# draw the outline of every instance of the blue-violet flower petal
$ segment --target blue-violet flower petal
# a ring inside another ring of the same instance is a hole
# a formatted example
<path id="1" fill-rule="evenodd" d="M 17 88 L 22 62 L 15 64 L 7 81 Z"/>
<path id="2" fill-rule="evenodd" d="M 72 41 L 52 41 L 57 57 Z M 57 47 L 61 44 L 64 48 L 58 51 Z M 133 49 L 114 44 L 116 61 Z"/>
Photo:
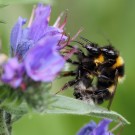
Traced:
<path id="1" fill-rule="evenodd" d="M 108 126 L 111 121 L 112 120 L 106 119 L 104 119 L 101 121 L 100 122 L 97 126 L 95 122 L 93 122 L 93 121 L 86 125 L 79 131 L 77 135 L 114 135 L 112 133 L 108 131 Z"/>
<path id="2" fill-rule="evenodd" d="M 32 48 L 28 53 L 25 59 L 25 63 L 26 71 L 29 77 L 30 76 L 33 80 L 37 81 L 41 81 L 48 82 L 54 80 L 57 75 L 63 67 L 65 63 L 65 61 L 63 57 L 58 53 L 56 49 L 57 49 L 57 45 L 59 41 L 59 38 L 55 37 L 56 38 L 51 38 L 51 37 L 47 39 L 42 39 L 39 43 L 38 41 L 38 45 Z"/>
<path id="3" fill-rule="evenodd" d="M 22 27 L 26 22 L 26 19 L 24 19 L 20 17 L 19 17 L 17 22 L 12 29 L 11 34 L 10 40 L 11 46 L 11 50 L 13 54 L 16 54 L 16 49 L 21 40 L 22 36 L 22 30 L 23 32 Z"/>
<path id="4" fill-rule="evenodd" d="M 18 21 L 13 28 L 11 34 L 11 48 L 13 51 L 14 56 L 17 56 L 19 60 L 21 60 L 25 58 L 29 49 L 35 46 L 37 46 L 38 42 L 43 39 L 48 38 L 49 35 L 52 39 L 55 36 L 59 36 L 59 40 L 64 40 L 64 41 L 68 38 L 62 34 L 63 30 L 63 29 L 57 27 L 51 26 L 49 26 L 49 20 L 51 11 L 51 7 L 49 6 L 44 6 L 43 4 L 39 4 L 35 10 L 34 15 L 34 20 L 29 24 L 32 24 L 25 28 L 23 28 L 23 26 L 26 22 L 26 20 L 19 17 Z"/>

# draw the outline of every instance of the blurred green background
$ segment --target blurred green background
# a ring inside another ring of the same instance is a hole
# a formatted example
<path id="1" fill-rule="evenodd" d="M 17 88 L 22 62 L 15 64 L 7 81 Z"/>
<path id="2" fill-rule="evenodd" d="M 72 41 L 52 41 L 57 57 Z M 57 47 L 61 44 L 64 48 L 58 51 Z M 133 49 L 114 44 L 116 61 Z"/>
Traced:
<path id="1" fill-rule="evenodd" d="M 73 35 L 77 32 L 80 27 L 84 27 L 84 31 L 80 34 L 83 36 L 94 42 L 96 42 L 103 45 L 107 44 L 107 40 L 108 38 L 117 49 L 118 49 L 125 60 L 126 72 L 126 78 L 123 84 L 118 85 L 117 92 L 114 100 L 111 109 L 121 114 L 131 122 L 131 125 L 125 126 L 123 132 L 120 134 L 125 135 L 135 135 L 135 85 L 134 81 L 135 77 L 135 0 L 55 0 L 52 6 L 51 23 L 52 25 L 53 23 L 62 10 L 68 9 L 68 19 L 66 27 L 66 31 Z M 96 119 L 91 117 L 83 116 L 61 115 L 37 115 L 29 114 L 24 117 L 14 124 L 13 129 L 13 135 L 67 135 L 75 135 L 79 128 L 92 119 L 96 120 L 97 122 L 101 119 Z M 29 18 L 32 8 L 32 4 L 27 4 L 23 5 L 19 4 L 15 5 L 11 4 L 4 8 L 0 9 L 0 19 L 5 21 L 7 24 L 0 24 L 0 35 L 2 42 L 2 47 L 3 51 L 7 53 L 9 50 L 9 41 L 10 31 L 19 16 Z M 52 91 L 58 91 L 64 83 L 68 81 L 67 77 L 66 79 L 58 80 L 53 83 L 53 87 Z M 72 88 L 71 88 L 61 94 L 72 96 Z"/>

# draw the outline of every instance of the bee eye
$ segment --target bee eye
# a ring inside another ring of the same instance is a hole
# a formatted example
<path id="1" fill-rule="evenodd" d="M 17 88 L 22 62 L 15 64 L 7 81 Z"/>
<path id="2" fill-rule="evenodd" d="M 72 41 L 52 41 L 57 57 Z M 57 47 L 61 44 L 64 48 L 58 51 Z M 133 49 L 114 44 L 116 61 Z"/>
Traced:
<path id="1" fill-rule="evenodd" d="M 114 56 L 115 54 L 116 53 L 112 50 L 108 50 L 110 49 L 103 48 L 102 51 L 105 55 L 110 56 Z"/>
<path id="2" fill-rule="evenodd" d="M 108 55 L 112 56 L 115 55 L 115 52 L 111 50 L 109 52 L 108 50 Z"/>
<path id="3" fill-rule="evenodd" d="M 105 48 L 104 48 L 100 50 L 104 53 L 107 53 L 109 51 Z"/>
<path id="4" fill-rule="evenodd" d="M 93 53 L 98 53 L 98 49 L 97 48 L 93 48 L 91 49 Z"/>
<path id="5" fill-rule="evenodd" d="M 90 46 L 91 45 L 87 45 L 86 47 L 90 52 L 90 53 L 94 54 L 98 54 L 99 50 L 98 48 Z"/>

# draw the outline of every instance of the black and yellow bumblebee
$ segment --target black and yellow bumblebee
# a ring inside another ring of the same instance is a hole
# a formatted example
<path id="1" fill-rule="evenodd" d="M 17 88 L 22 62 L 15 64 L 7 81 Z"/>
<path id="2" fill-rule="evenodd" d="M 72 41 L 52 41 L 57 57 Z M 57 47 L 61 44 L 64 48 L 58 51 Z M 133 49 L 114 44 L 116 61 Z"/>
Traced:
<path id="1" fill-rule="evenodd" d="M 124 61 L 122 57 L 121 57 L 119 52 L 116 50 L 110 44 L 109 46 L 101 47 L 100 49 L 104 58 L 104 62 L 100 65 L 99 66 L 97 80 L 97 86 L 96 84 L 97 90 L 95 92 L 95 98 L 93 95 L 93 99 L 98 103 L 102 103 L 105 100 L 111 100 L 113 97 L 114 96 L 117 85 L 117 82 L 121 82 L 123 80 L 125 71 L 124 70 Z M 110 105 L 107 107 L 110 108 Z"/>
<path id="2" fill-rule="evenodd" d="M 63 77 L 68 76 L 72 76 L 75 78 L 74 79 L 66 83 L 61 89 L 62 90 L 72 86 L 74 87 L 74 91 L 73 95 L 74 95 L 76 99 L 78 99 L 99 104 L 103 103 L 105 99 L 106 100 L 110 100 L 108 107 L 109 110 L 117 85 L 117 82 L 120 82 L 124 77 L 124 61 L 120 54 L 115 48 L 110 45 L 105 46 L 103 47 L 99 47 L 99 45 L 81 37 L 81 39 L 86 42 L 85 43 L 76 41 L 79 44 L 84 48 L 86 49 L 86 54 L 82 49 L 78 49 L 78 52 L 73 55 L 76 55 L 78 60 L 74 61 L 72 59 L 68 59 L 67 62 L 71 63 L 71 64 L 76 66 L 76 69 L 73 71 L 69 71 L 65 73 L 62 75 Z M 93 79 L 96 78 L 97 80 L 96 84 L 93 84 Z M 71 47 L 73 46 L 68 46 Z"/>

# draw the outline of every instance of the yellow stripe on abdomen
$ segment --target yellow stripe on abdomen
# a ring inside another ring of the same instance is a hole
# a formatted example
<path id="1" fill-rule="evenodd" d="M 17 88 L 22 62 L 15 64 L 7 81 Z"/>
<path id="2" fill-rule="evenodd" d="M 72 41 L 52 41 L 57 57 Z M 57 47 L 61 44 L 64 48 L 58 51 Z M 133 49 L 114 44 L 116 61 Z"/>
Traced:
<path id="1" fill-rule="evenodd" d="M 114 69 L 120 66 L 124 65 L 124 61 L 122 57 L 120 56 L 116 59 L 116 63 L 111 67 Z"/>
<path id="2" fill-rule="evenodd" d="M 108 89 L 111 94 L 114 93 L 115 87 L 117 87 L 113 84 L 114 85 L 111 85 Z"/>

